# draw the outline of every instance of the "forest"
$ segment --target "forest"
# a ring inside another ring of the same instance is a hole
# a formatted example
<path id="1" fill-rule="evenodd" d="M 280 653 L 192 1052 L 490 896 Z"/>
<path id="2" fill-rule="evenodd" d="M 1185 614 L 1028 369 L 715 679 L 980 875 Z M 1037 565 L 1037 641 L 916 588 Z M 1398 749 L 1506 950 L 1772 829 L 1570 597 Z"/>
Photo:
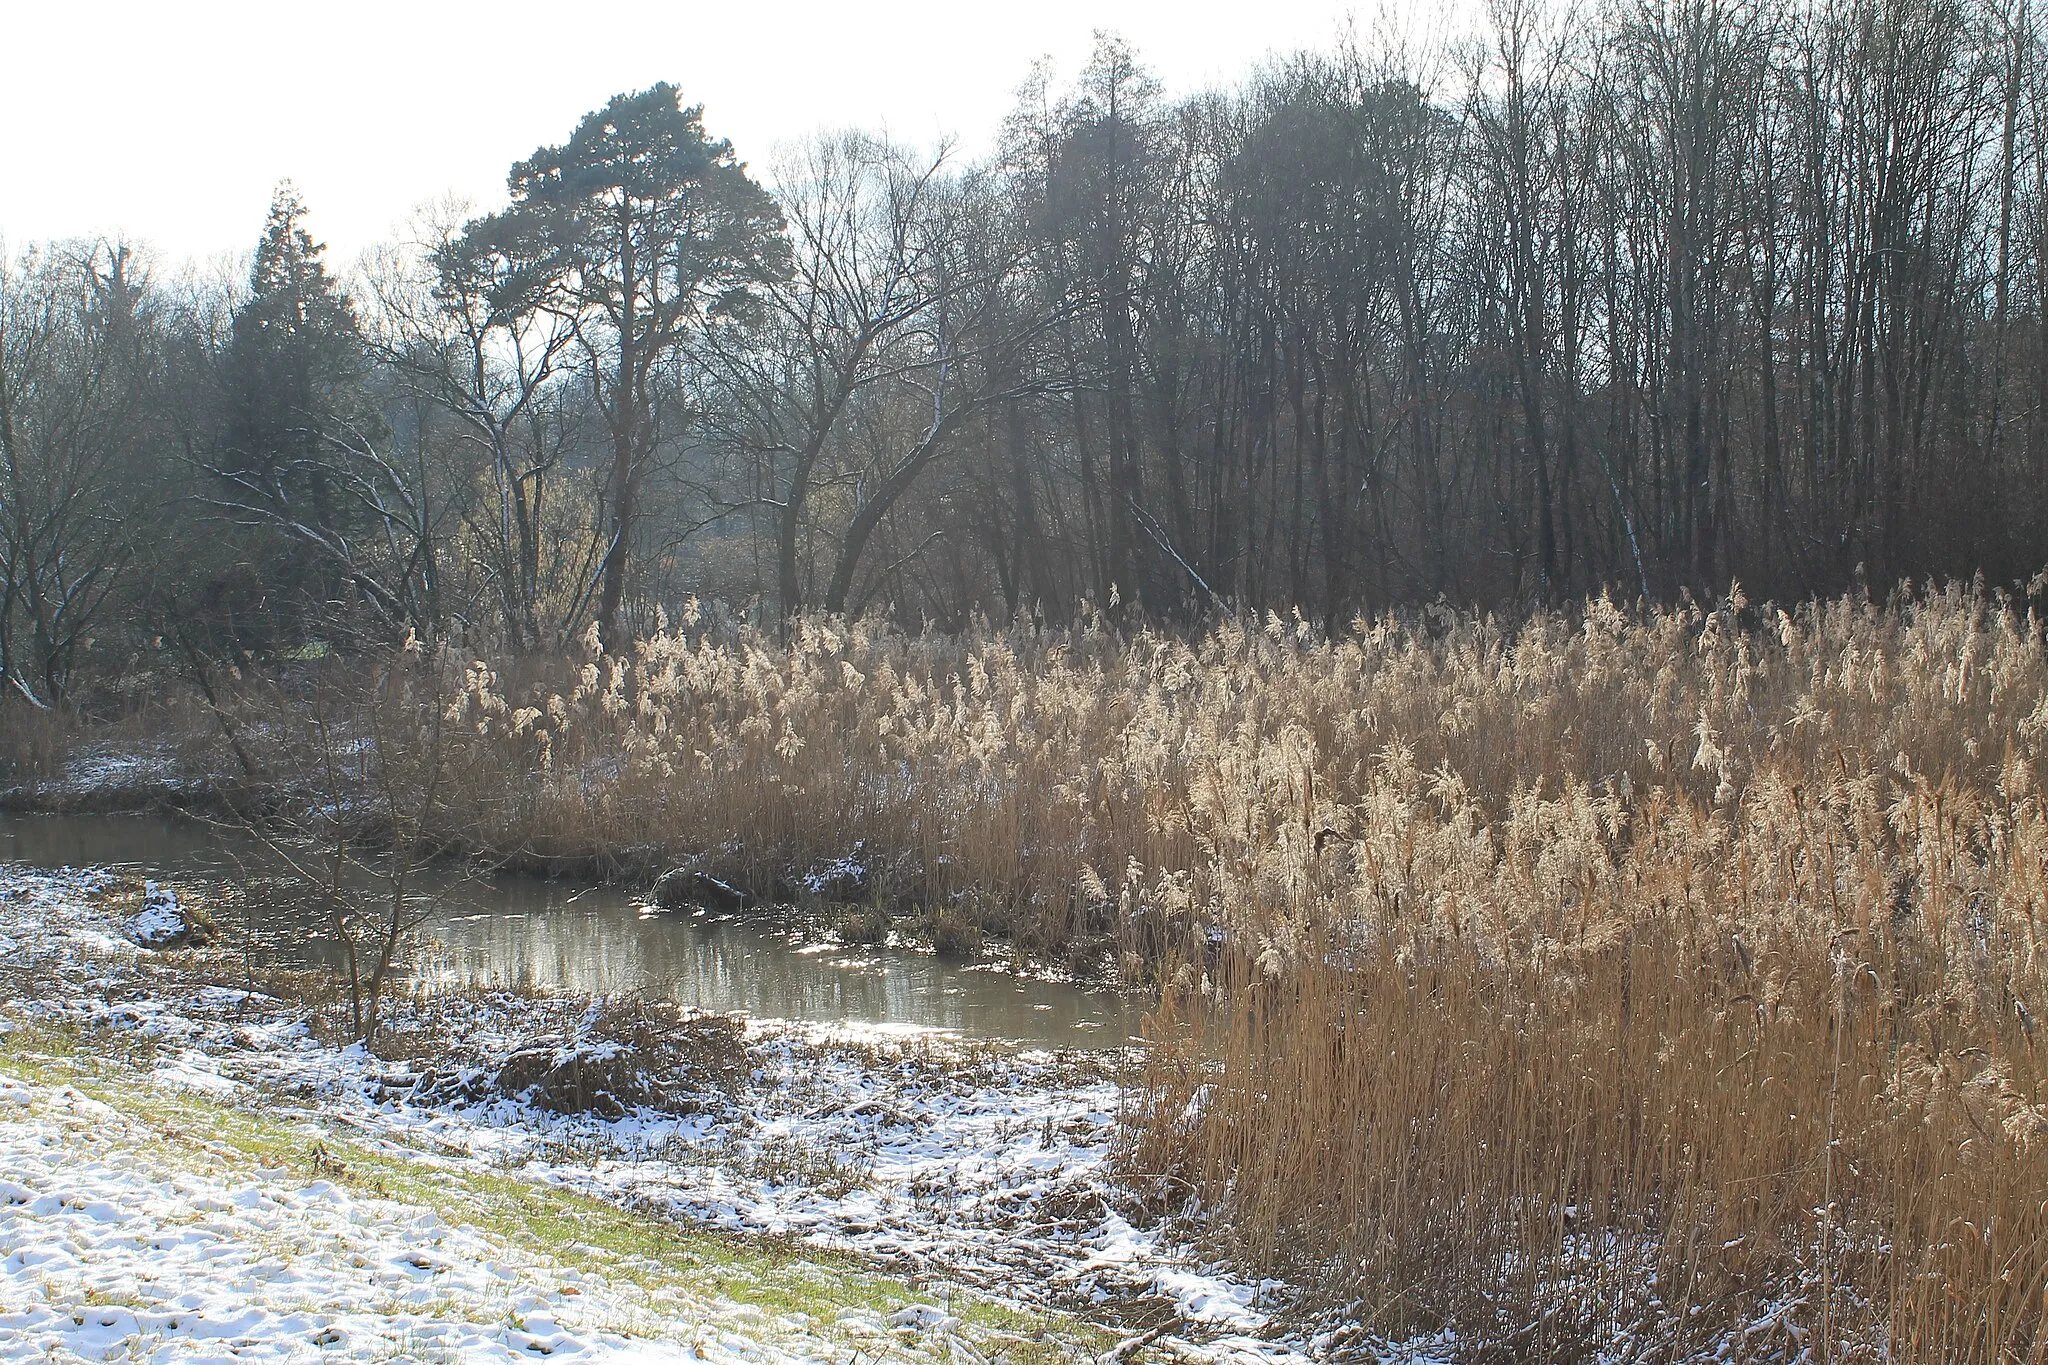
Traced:
<path id="1" fill-rule="evenodd" d="M 1745 590 L 1784 601 L 1938 575 L 2020 584 L 2044 565 L 2048 90 L 2028 9 L 1984 3 L 1689 3 L 1593 14 L 1506 0 L 1462 43 L 1367 41 L 1269 63 L 1237 85 L 1169 99 L 1130 50 L 1109 38 L 1069 86 L 1036 75 L 985 160 L 838 131 L 790 149 L 732 149 L 673 87 L 622 95 L 511 171 L 503 210 L 435 209 L 344 278 L 308 232 L 308 206 L 282 185 L 246 275 L 169 264 L 124 241 L 16 245 L 1 288 L 0 665 L 18 702 L 59 705 L 165 639 L 260 654 L 416 633 L 528 650 L 641 634 L 692 594 L 772 623 L 815 609 L 957 628 L 977 618 L 1071 620 L 1089 603 L 1127 620 L 1193 623 L 1273 609 L 1337 630 L 1359 615 L 1438 602 L 1512 614 L 1606 590 L 1655 603 Z"/>
<path id="2" fill-rule="evenodd" d="M 414 991 L 401 948 L 430 919 L 417 888 L 449 864 L 651 889 L 643 912 L 770 917 L 802 951 L 913 952 L 1139 1000 L 1143 1037 L 1098 1092 L 1047 1062 L 956 1060 L 933 1092 L 1032 1077 L 1034 1110 L 993 1130 L 1033 1159 L 1110 1114 L 1052 1194 L 1025 1160 L 990 1240 L 1029 1258 L 986 1272 L 1001 1290 L 1099 1271 L 1108 1227 L 1278 1299 L 1256 1351 L 1147 1280 L 1111 1363 L 1186 1334 L 1188 1359 L 2039 1361 L 2048 1350 L 2048 788 L 2048 32 L 2025 0 L 1654 0 L 1578 8 L 1495 0 L 1472 33 L 1433 39 L 1376 28 L 1174 95 L 1114 36 L 1069 81 L 1036 67 L 985 155 L 837 129 L 782 148 L 733 147 L 676 86 L 621 93 L 509 170 L 502 205 L 437 204 L 345 271 L 286 182 L 245 261 L 200 268 L 116 239 L 14 245 L 0 257 L 0 772 L 0 807 L 180 805 L 282 852 L 346 972 L 241 978 L 331 1044 L 316 1082 L 389 1062 L 414 1088 L 363 1123 L 500 1123 L 424 1085 L 560 1005 Z M 623 1152 L 638 1113 L 546 1149 L 601 1195 L 619 1170 L 667 1172 L 622 1205 L 651 1218 L 698 1158 Z M 630 1058 L 704 1024 L 592 1000 L 562 1058 Z M 867 1083 L 914 1068 L 777 1044 L 780 1067 Z M 864 1176 L 778 1152 L 774 1185 L 854 1198 Z M 0 931 L 40 944 L 22 916 L 86 892 L 21 881 L 0 898 Z M 917 1237 L 993 1205 L 944 1206 L 922 1169 L 900 1187 Z M 219 1019 L 217 1055 L 273 1066 Z M 102 989 L 89 954 L 40 973 Z M 731 1053 L 720 1086 L 775 1068 Z M 874 1112 L 869 1091 L 804 1123 Z"/>

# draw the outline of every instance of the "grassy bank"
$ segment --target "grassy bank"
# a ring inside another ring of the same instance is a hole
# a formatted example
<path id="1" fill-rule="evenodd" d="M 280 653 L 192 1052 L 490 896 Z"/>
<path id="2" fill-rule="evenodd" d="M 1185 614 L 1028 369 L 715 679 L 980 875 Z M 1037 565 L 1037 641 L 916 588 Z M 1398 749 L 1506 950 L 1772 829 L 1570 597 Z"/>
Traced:
<path id="1" fill-rule="evenodd" d="M 651 869 L 680 861 L 758 895 L 858 899 L 884 917 L 1009 938 L 1039 959 L 1162 987 L 1161 1044 L 1133 1105 L 1127 1174 L 1210 1211 L 1217 1241 L 1378 1331 L 1453 1331 L 1473 1348 L 1544 1359 L 1577 1355 L 2029 1360 L 2046 1351 L 2048 1124 L 2038 1022 L 2048 1011 L 2048 815 L 2043 788 L 2048 676 L 2038 622 L 1983 592 L 1949 589 L 1778 610 L 1740 602 L 1632 614 L 1604 602 L 1507 626 L 1450 612 L 1361 624 L 1333 639 L 1277 617 L 1199 636 L 1014 627 L 942 637 L 810 619 L 787 642 L 694 621 L 616 658 L 593 648 L 565 663 L 408 655 L 386 664 L 352 726 L 445 755 L 431 816 L 443 838 L 505 858 Z M 284 753 L 288 724 L 244 724 Z"/>
<path id="2" fill-rule="evenodd" d="M 959 1317 L 962 1338 L 993 1363 L 1032 1365 L 1097 1354 L 1114 1342 L 1105 1332 L 1064 1316 L 1026 1313 L 979 1297 L 934 1294 L 815 1248 L 705 1232 L 524 1177 L 359 1140 L 258 1095 L 227 1100 L 161 1082 L 151 1071 L 159 1050 L 134 1032 L 27 1024 L 0 1036 L 0 1073 L 43 1087 L 76 1089 L 146 1135 L 139 1154 L 158 1175 L 201 1169 L 215 1175 L 328 1181 L 356 1195 L 435 1212 L 450 1223 L 476 1229 L 520 1265 L 596 1275 L 654 1297 L 684 1294 L 756 1311 L 759 1328 L 777 1325 L 799 1345 L 834 1347 L 849 1358 L 949 1356 L 946 1342 L 878 1341 L 870 1335 L 834 1342 L 832 1325 L 851 1317 L 865 1323 L 924 1306 Z"/>

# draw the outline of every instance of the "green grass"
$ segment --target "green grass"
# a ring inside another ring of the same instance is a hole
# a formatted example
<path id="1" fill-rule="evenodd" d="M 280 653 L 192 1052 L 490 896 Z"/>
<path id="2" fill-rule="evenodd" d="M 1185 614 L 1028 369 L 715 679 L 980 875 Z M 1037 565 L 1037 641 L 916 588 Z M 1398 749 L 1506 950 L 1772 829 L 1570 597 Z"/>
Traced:
<path id="1" fill-rule="evenodd" d="M 801 1314 L 828 1335 L 838 1314 L 852 1309 L 881 1313 L 936 1301 L 911 1283 L 866 1269 L 856 1259 L 771 1238 L 744 1237 L 691 1228 L 570 1191 L 491 1171 L 433 1164 L 427 1157 L 381 1150 L 331 1133 L 315 1139 L 293 1128 L 299 1118 L 281 1119 L 246 1105 L 151 1083 L 148 1072 L 157 1048 L 133 1033 L 28 1023 L 0 1037 L 0 1067 L 33 1083 L 70 1086 L 146 1127 L 169 1165 L 190 1165 L 198 1158 L 248 1170 L 284 1171 L 331 1182 L 352 1192 L 434 1209 L 451 1224 L 466 1225 L 535 1260 L 635 1283 L 651 1293 L 676 1286 L 755 1307 L 771 1318 Z M 1115 1339 L 1103 1329 L 1060 1313 L 1032 1313 L 968 1296 L 946 1305 L 990 1359 L 1009 1365 L 1045 1365 L 1103 1353 Z M 861 1355 L 875 1351 L 875 1342 L 862 1341 Z"/>

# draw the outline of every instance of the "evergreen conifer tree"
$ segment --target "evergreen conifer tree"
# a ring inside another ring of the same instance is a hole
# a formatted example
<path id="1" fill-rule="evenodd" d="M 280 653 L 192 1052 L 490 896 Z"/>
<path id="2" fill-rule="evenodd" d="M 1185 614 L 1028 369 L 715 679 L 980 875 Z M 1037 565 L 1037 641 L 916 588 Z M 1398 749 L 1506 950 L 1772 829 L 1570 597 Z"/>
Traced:
<path id="1" fill-rule="evenodd" d="M 333 476 L 335 444 L 370 434 L 375 414 L 365 392 L 365 352 L 354 306 L 325 267 L 323 246 L 305 228 L 306 205 L 288 179 L 277 186 L 250 274 L 250 297 L 235 311 L 225 366 L 225 425 L 219 470 L 231 479 L 236 499 L 255 501 L 272 530 L 255 558 L 266 566 L 265 581 L 289 618 L 332 602 L 343 590 L 311 543 L 346 534 L 351 517 Z M 276 527 L 301 527 L 300 535 L 279 535 Z"/>
<path id="2" fill-rule="evenodd" d="M 612 459 L 605 495 L 609 539 L 600 569 L 594 616 L 607 643 L 617 648 L 628 559 L 644 481 L 659 442 L 655 396 L 662 370 L 701 331 L 740 314 L 752 302 L 754 289 L 787 269 L 781 209 L 737 158 L 730 143 L 707 136 L 700 106 L 685 106 L 677 89 L 663 82 L 642 92 L 621 95 L 583 119 L 565 145 L 540 148 L 508 177 L 511 205 L 502 216 L 472 226 L 474 235 L 511 235 L 536 252 L 540 270 L 556 280 L 556 305 L 575 316 L 589 382 L 611 437 Z"/>

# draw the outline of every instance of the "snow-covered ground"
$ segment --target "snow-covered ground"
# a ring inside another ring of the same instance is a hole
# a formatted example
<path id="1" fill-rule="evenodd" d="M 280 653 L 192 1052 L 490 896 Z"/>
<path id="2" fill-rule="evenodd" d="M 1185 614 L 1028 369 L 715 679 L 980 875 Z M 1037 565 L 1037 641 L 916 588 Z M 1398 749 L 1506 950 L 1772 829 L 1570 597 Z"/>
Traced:
<path id="1" fill-rule="evenodd" d="M 215 775 L 196 768 L 170 744 L 103 743 L 79 746 L 65 756 L 61 775 L 0 789 L 0 803 L 54 809 L 102 806 L 134 807 L 153 799 L 164 799 L 205 790 L 215 779 Z"/>
<path id="2" fill-rule="evenodd" d="M 331 1182 L 227 1165 L 71 1088 L 15 1079 L 0 1066 L 0 1343 L 0 1359 L 238 1361 L 434 1359 L 465 1362 L 518 1360 L 778 1362 L 844 1356 L 846 1351 L 800 1318 L 783 1318 L 673 1285 L 659 1292 L 522 1255 L 416 1204 L 356 1197 Z M 892 1324 L 875 1314 L 869 1333 L 889 1340 Z"/>
<path id="3" fill-rule="evenodd" d="M 589 1196 L 648 1218 L 791 1241 L 1033 1311 L 1078 1311 L 1155 1354 L 1281 1362 L 1301 1354 L 1273 1319 L 1279 1286 L 1245 1284 L 1193 1261 L 1109 1176 L 1119 1094 L 1111 1058 L 997 1051 L 912 1036 L 864 1036 L 764 1024 L 698 1027 L 649 1094 L 622 1090 L 631 1103 L 562 1104 L 562 1077 L 602 1076 L 632 1048 L 600 1004 L 492 994 L 405 1003 L 394 1011 L 381 1053 L 321 1040 L 304 1007 L 233 985 L 232 959 L 146 952 L 126 938 L 113 875 L 93 870 L 52 873 L 0 866 L 0 1028 L 69 1023 L 127 1040 L 146 1085 L 334 1134 L 427 1171 L 506 1177 Z M 743 1305 L 566 1278 L 560 1267 L 521 1264 L 487 1238 L 442 1221 L 457 1214 L 350 1196 L 336 1183 L 176 1170 L 95 1100 L 17 1075 L 0 1096 L 0 1254 L 0 1359 L 18 1339 L 100 1360 L 116 1342 L 134 1358 L 219 1328 L 259 1358 L 287 1358 L 313 1344 L 393 1359 L 418 1350 L 447 1360 L 563 1352 L 648 1358 L 845 1356 L 845 1332 L 812 1340 L 804 1323 L 748 1324 Z M 987 1354 L 963 1336 L 948 1339 L 951 1361 Z M 877 1329 L 897 1344 L 921 1319 Z"/>

